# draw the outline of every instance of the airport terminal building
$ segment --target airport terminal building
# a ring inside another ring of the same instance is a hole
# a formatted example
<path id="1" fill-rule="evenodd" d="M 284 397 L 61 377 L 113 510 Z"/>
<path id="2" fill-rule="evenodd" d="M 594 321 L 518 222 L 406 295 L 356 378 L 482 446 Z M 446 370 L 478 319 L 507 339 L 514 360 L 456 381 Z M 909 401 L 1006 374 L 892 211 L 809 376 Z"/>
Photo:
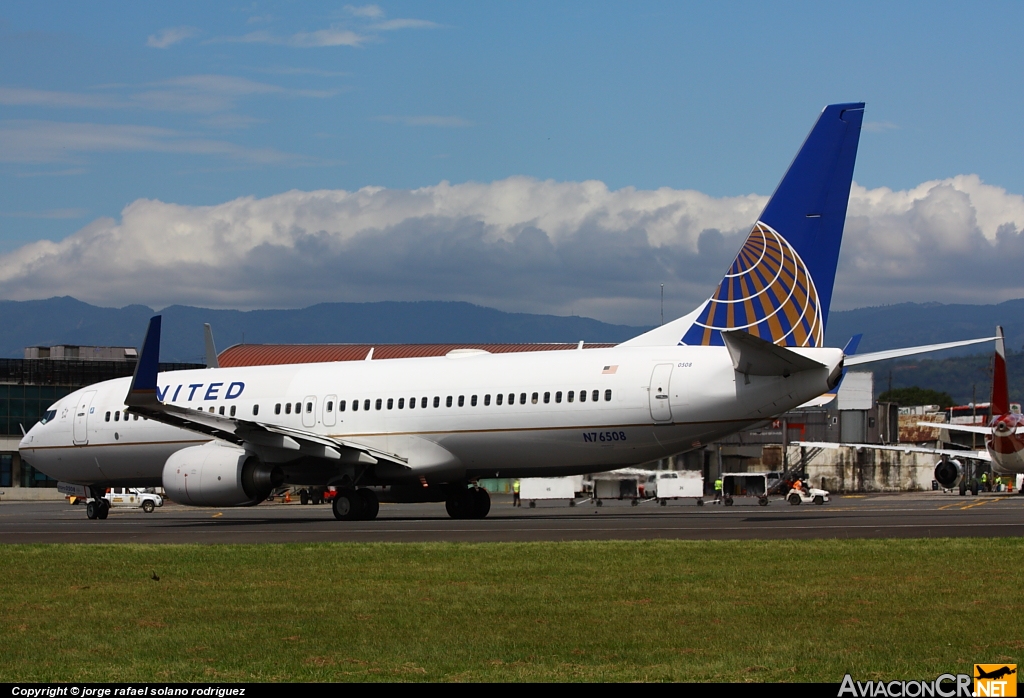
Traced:
<path id="1" fill-rule="evenodd" d="M 133 347 L 104 347 L 60 345 L 51 347 L 27 347 L 24 359 L 0 359 L 0 489 L 8 491 L 19 488 L 55 488 L 57 483 L 20 459 L 18 448 L 22 435 L 36 423 L 54 401 L 80 388 L 102 381 L 133 375 L 137 359 L 137 350 Z M 161 364 L 161 370 L 203 368 L 203 364 Z"/>

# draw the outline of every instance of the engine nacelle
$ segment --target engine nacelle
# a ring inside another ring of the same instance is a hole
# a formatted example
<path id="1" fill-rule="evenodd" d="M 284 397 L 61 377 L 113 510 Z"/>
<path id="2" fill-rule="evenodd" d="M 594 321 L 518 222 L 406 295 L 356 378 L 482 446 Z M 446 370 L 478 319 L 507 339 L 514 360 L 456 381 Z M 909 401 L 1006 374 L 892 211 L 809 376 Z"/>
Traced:
<path id="1" fill-rule="evenodd" d="M 262 463 L 259 459 L 240 448 L 214 441 L 203 445 L 186 448 L 176 452 L 167 459 L 162 474 L 163 486 L 169 499 L 180 504 L 198 506 L 234 507 L 254 505 L 264 500 L 273 490 L 283 482 L 283 473 L 279 467 Z"/>
<path id="2" fill-rule="evenodd" d="M 934 472 L 934 477 L 941 487 L 945 489 L 952 489 L 956 487 L 960 481 L 963 475 L 963 469 L 961 464 L 958 460 L 950 458 L 944 458 L 936 464 Z"/>

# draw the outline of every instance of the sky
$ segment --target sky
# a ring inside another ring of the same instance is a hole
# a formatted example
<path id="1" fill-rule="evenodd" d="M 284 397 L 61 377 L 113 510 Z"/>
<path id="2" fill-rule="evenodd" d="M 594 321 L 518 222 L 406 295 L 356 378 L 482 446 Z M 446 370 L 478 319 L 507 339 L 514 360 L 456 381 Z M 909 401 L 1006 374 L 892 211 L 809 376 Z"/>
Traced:
<path id="1" fill-rule="evenodd" d="M 864 100 L 867 105 L 833 309 L 904 302 L 991 303 L 1024 296 L 1024 170 L 1022 4 L 942 2 L 812 3 L 559 2 L 205 3 L 61 3 L 11 0 L 0 6 L 0 299 L 21 300 L 68 295 L 103 306 L 185 304 L 238 309 L 302 307 L 324 301 L 463 300 L 511 311 L 584 315 L 639 326 L 658 322 L 660 285 L 665 284 L 666 318 L 685 313 L 710 295 L 824 104 Z"/>

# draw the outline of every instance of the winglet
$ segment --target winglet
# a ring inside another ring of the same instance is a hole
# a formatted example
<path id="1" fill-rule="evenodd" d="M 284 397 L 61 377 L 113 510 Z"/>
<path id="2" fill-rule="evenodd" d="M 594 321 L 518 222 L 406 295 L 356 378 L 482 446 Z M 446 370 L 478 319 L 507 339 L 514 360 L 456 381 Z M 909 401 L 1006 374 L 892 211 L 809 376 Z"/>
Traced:
<path id="1" fill-rule="evenodd" d="M 139 406 L 151 404 L 157 401 L 157 378 L 159 366 L 159 350 L 162 316 L 158 315 L 151 318 L 143 344 L 142 351 L 137 363 L 130 389 L 125 401 L 127 406 Z"/>
<path id="2" fill-rule="evenodd" d="M 844 356 L 850 356 L 855 355 L 863 334 L 856 334 L 850 338 L 843 350 Z"/>
<path id="3" fill-rule="evenodd" d="M 219 361 L 215 346 L 211 325 L 208 323 L 204 323 L 204 333 L 206 360 L 206 364 L 207 368 L 219 368 Z"/>

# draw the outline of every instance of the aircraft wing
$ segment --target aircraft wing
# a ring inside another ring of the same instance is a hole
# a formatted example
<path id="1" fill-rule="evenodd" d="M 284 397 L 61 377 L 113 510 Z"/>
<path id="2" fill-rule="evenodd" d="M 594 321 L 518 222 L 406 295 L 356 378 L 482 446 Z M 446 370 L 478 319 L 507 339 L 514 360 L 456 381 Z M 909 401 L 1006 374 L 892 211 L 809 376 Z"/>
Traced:
<path id="1" fill-rule="evenodd" d="M 868 444 L 862 443 L 845 443 L 797 441 L 792 444 L 809 448 L 828 448 L 833 449 L 843 447 L 862 449 L 872 449 L 908 453 L 920 453 L 957 458 L 964 458 L 991 462 L 991 455 L 986 451 L 941 449 L 904 444 L 898 445 Z"/>
<path id="2" fill-rule="evenodd" d="M 1000 337 L 988 337 L 983 338 L 912 347 L 848 356 L 844 358 L 844 366 L 848 367 L 912 355 L 988 342 L 996 340 Z"/>
<path id="3" fill-rule="evenodd" d="M 992 436 L 992 427 L 943 423 L 933 422 L 918 422 L 916 426 L 928 427 L 953 431 L 957 431 L 969 433 L 982 434 L 988 436 Z"/>
<path id="4" fill-rule="evenodd" d="M 381 460 L 408 468 L 407 459 L 355 442 L 330 437 L 298 429 L 220 415 L 161 402 L 156 393 L 161 316 L 156 316 L 151 319 L 132 383 L 125 400 L 130 412 L 138 414 L 152 420 L 226 441 L 241 446 L 248 444 L 260 447 L 297 451 L 309 456 L 350 463 L 375 464 Z"/>

